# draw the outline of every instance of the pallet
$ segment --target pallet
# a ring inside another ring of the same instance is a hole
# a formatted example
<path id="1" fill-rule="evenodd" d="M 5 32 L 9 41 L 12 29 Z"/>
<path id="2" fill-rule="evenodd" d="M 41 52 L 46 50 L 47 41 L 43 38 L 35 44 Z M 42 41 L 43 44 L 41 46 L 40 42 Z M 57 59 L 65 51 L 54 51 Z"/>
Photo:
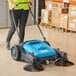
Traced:
<path id="1" fill-rule="evenodd" d="M 43 23 L 40 23 L 40 25 L 50 29 L 54 31 L 59 31 L 60 32 L 67 33 L 71 32 L 72 33 L 76 33 L 76 31 L 68 30 L 67 28 L 63 28 L 55 25 Z"/>
<path id="2" fill-rule="evenodd" d="M 41 26 L 45 26 L 45 23 L 40 23 Z"/>
<path id="3" fill-rule="evenodd" d="M 70 33 L 76 33 L 76 31 L 68 30 Z"/>
<path id="4" fill-rule="evenodd" d="M 49 28 L 50 26 L 50 24 L 42 23 L 39 24 L 42 26 L 46 26 L 44 27 Z"/>
<path id="5" fill-rule="evenodd" d="M 69 30 L 68 29 L 57 26 L 51 24 L 50 27 L 50 29 L 57 31 L 66 32 L 66 33 L 71 31 Z"/>

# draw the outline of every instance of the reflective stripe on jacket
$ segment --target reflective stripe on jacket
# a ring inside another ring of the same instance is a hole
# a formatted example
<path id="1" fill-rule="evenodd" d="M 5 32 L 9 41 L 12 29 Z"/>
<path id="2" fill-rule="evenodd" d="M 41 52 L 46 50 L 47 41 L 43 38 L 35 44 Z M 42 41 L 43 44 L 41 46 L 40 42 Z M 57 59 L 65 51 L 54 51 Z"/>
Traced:
<path id="1" fill-rule="evenodd" d="M 20 9 L 29 10 L 29 4 L 19 4 L 17 8 L 14 9 L 18 10 Z M 21 2 L 30 2 L 30 0 L 11 0 L 16 4 L 17 4 Z M 9 9 L 13 9 L 12 5 L 9 3 Z"/>

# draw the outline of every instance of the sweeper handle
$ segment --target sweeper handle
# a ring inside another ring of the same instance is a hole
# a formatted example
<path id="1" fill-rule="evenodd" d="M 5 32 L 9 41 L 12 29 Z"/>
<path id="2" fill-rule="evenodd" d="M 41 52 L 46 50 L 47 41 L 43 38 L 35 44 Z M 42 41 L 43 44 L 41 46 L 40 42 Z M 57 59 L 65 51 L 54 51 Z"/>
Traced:
<path id="1" fill-rule="evenodd" d="M 36 23 L 39 30 L 45 42 L 46 40 L 46 39 L 41 29 L 34 16 L 32 12 L 30 7 L 29 6 L 30 9 L 31 10 L 29 10 L 33 18 L 35 23 Z M 30 2 L 21 2 L 15 5 L 17 5 L 17 6 L 21 4 L 28 4 L 32 5 L 32 3 Z"/>
<path id="2" fill-rule="evenodd" d="M 17 5 L 21 4 L 28 4 L 32 5 L 32 3 L 30 2 L 21 2 L 15 5 L 19 6 Z"/>

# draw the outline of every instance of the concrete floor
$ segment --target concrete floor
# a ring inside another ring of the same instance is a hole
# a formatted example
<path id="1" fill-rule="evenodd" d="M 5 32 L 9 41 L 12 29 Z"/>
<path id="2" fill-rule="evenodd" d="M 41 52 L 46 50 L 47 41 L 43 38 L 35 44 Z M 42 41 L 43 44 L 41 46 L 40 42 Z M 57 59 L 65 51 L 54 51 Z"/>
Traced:
<path id="1" fill-rule="evenodd" d="M 41 72 L 33 73 L 35 72 L 28 72 L 23 70 L 23 66 L 27 64 L 24 62 L 17 61 L 19 62 L 14 61 L 11 57 L 10 50 L 9 51 L 5 49 L 5 40 L 9 29 L 0 29 L 0 76 L 76 76 L 76 65 L 69 67 L 59 67 L 52 64 L 46 66 L 46 65 L 44 66 L 45 70 Z M 53 48 L 60 48 L 62 50 L 67 52 L 68 54 L 69 60 L 71 60 L 75 63 L 73 64 L 76 64 L 76 34 L 74 33 L 64 33 L 52 30 L 49 30 L 47 27 L 47 29 L 44 27 L 42 27 L 45 35 L 47 38 L 47 39 L 50 43 Z M 42 38 L 37 28 L 35 27 L 37 26 L 29 26 L 27 27 L 26 28 L 26 32 L 25 41 L 28 40 L 41 39 L 42 41 Z M 13 45 L 18 43 L 18 38 L 16 32 L 12 39 L 11 44 L 12 47 Z"/>

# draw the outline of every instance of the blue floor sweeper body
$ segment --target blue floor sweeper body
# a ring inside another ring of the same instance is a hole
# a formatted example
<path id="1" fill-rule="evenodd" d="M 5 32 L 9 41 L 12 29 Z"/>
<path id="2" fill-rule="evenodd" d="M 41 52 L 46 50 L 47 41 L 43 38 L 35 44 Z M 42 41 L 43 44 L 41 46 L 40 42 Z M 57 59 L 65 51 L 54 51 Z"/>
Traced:
<path id="1" fill-rule="evenodd" d="M 49 45 L 42 41 L 38 40 L 34 40 L 32 41 L 28 41 L 22 44 L 23 45 L 19 44 L 21 45 L 15 45 L 14 48 L 13 46 L 11 50 L 13 51 L 11 52 L 12 54 L 13 59 L 16 60 L 21 60 L 19 59 L 24 60 L 28 62 L 35 63 L 33 62 L 38 63 L 48 60 L 49 61 L 53 60 L 57 60 L 56 59 L 58 56 L 56 51 L 49 46 Z M 18 56 L 15 55 L 18 54 Z M 13 56 L 14 56 L 14 57 L 13 58 Z M 15 58 L 15 56 L 16 56 L 16 57 Z M 29 62 L 29 60 L 30 60 L 30 61 Z"/>

